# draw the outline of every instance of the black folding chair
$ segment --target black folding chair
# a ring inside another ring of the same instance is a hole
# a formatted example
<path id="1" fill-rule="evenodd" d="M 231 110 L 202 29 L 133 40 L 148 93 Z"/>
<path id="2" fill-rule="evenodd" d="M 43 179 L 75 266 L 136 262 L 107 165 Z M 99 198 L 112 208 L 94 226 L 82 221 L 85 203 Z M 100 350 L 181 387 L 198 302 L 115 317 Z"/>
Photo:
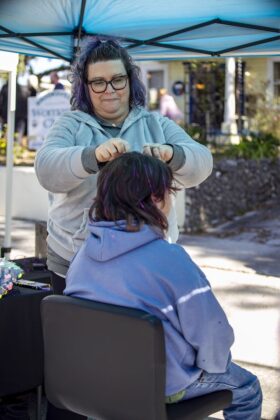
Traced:
<path id="1" fill-rule="evenodd" d="M 53 295 L 43 299 L 41 307 L 44 347 L 44 361 L 45 389 L 48 400 L 57 407 L 66 409 L 85 416 L 100 420 L 138 420 L 201 419 L 228 406 L 231 401 L 232 395 L 230 391 L 221 391 L 171 405 L 165 405 L 165 351 L 163 327 L 160 320 L 143 311 L 64 296 Z"/>

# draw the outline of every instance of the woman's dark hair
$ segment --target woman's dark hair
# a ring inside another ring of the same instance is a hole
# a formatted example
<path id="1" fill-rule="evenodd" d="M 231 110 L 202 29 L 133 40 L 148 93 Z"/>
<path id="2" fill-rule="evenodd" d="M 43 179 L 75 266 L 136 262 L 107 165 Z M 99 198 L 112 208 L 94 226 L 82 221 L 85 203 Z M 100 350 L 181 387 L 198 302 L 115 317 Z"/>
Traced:
<path id="1" fill-rule="evenodd" d="M 138 231 L 143 223 L 156 227 L 163 231 L 168 228 L 168 222 L 166 217 L 157 207 L 152 199 L 152 194 L 155 200 L 164 201 L 166 192 L 174 192 L 178 189 L 173 185 L 173 175 L 171 169 L 159 159 L 136 152 L 129 152 L 122 155 L 105 165 L 100 172 L 97 183 L 97 194 L 91 207 L 89 213 L 90 219 L 96 221 L 112 221 L 127 220 L 127 230 L 132 231 Z"/>
<path id="2" fill-rule="evenodd" d="M 69 78 L 72 84 L 72 94 L 70 102 L 73 110 L 79 110 L 90 114 L 94 113 L 88 90 L 87 79 L 88 75 L 87 74 L 88 65 L 94 63 L 101 61 L 116 60 L 121 60 L 129 77 L 130 89 L 130 107 L 141 106 L 145 106 L 146 96 L 145 88 L 140 78 L 140 68 L 135 64 L 125 48 L 120 45 L 116 40 L 109 38 L 105 40 L 97 37 L 91 37 L 85 42 L 77 59 L 71 69 L 70 77 Z"/>

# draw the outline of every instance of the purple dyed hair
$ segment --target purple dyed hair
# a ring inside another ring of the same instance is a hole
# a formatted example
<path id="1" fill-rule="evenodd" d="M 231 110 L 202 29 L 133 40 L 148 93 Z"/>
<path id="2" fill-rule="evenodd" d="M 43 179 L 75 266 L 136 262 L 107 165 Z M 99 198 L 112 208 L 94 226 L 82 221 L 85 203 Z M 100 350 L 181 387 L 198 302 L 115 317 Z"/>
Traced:
<path id="1" fill-rule="evenodd" d="M 103 39 L 96 37 L 90 37 L 84 44 L 78 57 L 71 69 L 70 80 L 72 84 L 72 94 L 70 102 L 73 110 L 79 110 L 94 115 L 93 109 L 88 90 L 87 79 L 87 73 L 88 65 L 100 61 L 117 60 L 121 60 L 129 77 L 130 89 L 130 107 L 144 106 L 146 101 L 146 93 L 145 88 L 140 78 L 140 68 L 133 62 L 132 58 L 128 53 L 125 48 L 120 45 L 119 42 L 111 38 Z"/>

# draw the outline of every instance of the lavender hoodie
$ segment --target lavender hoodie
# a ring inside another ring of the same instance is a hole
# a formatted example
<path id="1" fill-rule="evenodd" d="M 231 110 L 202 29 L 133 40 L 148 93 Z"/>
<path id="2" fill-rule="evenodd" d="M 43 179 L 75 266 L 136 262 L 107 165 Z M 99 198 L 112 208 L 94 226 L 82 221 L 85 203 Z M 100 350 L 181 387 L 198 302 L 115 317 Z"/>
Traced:
<path id="1" fill-rule="evenodd" d="M 203 370 L 212 373 L 224 373 L 231 359 L 230 348 L 234 340 L 233 331 L 228 322 L 225 314 L 215 297 L 208 281 L 203 273 L 181 246 L 169 243 L 157 232 L 147 225 L 143 226 L 139 232 L 125 232 L 125 221 L 120 221 L 117 226 L 112 222 L 97 222 L 89 224 L 90 234 L 72 261 L 66 280 L 65 295 L 145 310 L 161 319 L 164 328 L 166 351 L 166 396 L 171 395 L 186 388 L 198 378 Z"/>

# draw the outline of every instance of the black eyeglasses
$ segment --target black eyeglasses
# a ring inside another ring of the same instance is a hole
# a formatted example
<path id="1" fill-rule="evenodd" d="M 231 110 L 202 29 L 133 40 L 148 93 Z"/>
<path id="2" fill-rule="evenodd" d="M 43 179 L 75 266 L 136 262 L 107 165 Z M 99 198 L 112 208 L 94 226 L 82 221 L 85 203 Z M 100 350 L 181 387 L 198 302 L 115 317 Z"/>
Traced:
<path id="1" fill-rule="evenodd" d="M 87 83 L 91 88 L 94 93 L 101 93 L 105 92 L 108 86 L 109 83 L 113 89 L 116 90 L 121 90 L 125 88 L 127 84 L 128 76 L 126 75 L 120 75 L 122 76 L 117 76 L 113 78 L 109 81 L 108 82 L 102 79 L 92 80 L 94 81 L 88 81 Z"/>

